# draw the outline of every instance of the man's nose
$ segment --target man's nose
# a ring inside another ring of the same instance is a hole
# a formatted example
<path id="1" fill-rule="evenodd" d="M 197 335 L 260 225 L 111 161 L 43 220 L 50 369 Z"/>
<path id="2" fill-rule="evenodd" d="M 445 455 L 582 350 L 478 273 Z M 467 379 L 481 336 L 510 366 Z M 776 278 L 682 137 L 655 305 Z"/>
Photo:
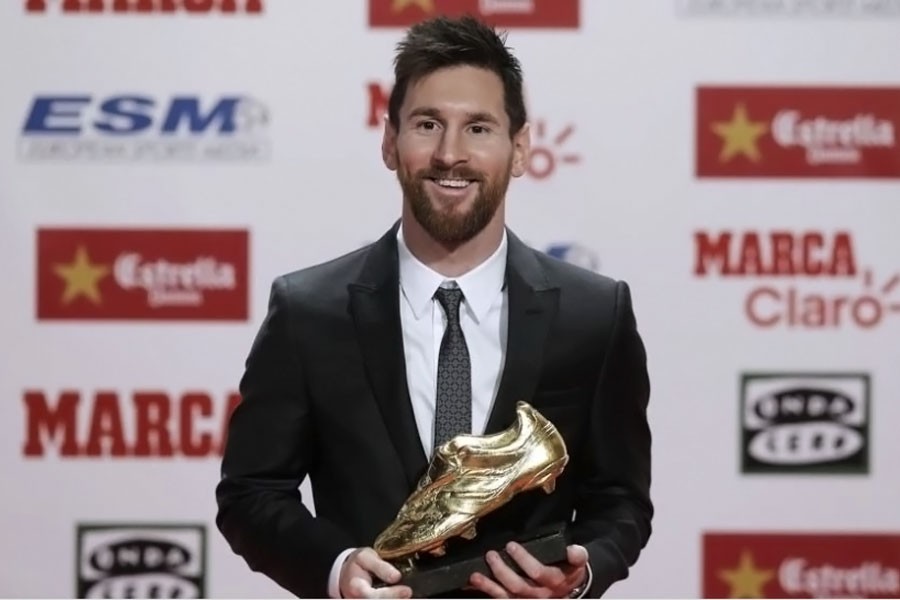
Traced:
<path id="1" fill-rule="evenodd" d="M 436 164 L 447 167 L 451 167 L 468 159 L 464 142 L 461 135 L 448 129 L 442 136 L 439 144 L 435 149 L 433 159 Z"/>

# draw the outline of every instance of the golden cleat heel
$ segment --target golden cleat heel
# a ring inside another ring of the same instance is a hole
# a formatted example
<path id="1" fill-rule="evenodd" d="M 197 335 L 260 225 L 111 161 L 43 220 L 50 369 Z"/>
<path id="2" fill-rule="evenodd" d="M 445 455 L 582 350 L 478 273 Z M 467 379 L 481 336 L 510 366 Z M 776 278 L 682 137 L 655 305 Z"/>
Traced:
<path id="1" fill-rule="evenodd" d="M 556 480 L 557 479 L 553 478 L 544 483 L 541 488 L 546 494 L 550 494 L 555 491 L 556 485 Z"/>

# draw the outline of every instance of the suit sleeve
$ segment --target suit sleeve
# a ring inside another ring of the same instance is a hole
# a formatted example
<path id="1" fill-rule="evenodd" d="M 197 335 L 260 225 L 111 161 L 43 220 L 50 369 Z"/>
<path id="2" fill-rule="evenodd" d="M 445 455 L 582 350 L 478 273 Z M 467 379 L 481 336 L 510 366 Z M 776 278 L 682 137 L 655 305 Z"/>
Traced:
<path id="1" fill-rule="evenodd" d="M 617 285 L 613 324 L 590 413 L 590 427 L 584 461 L 576 493 L 576 519 L 573 530 L 573 541 L 585 545 L 589 553 L 593 579 L 587 597 L 599 597 L 615 582 L 627 577 L 629 568 L 636 562 L 651 533 L 651 521 L 654 509 L 650 497 L 651 459 L 651 436 L 647 416 L 650 388 L 645 348 L 637 329 L 628 285 L 620 281 Z"/>
<path id="2" fill-rule="evenodd" d="M 235 553 L 242 556 L 252 570 L 263 573 L 292 593 L 304 597 L 326 597 L 329 572 L 339 552 L 354 545 L 352 539 L 334 524 L 313 516 L 302 502 L 299 487 L 315 460 L 316 434 L 301 361 L 291 341 L 295 339 L 287 308 L 288 290 L 284 278 L 278 278 L 272 284 L 267 315 L 253 343 L 240 384 L 241 401 L 230 420 L 222 464 L 221 479 L 216 489 L 218 509 L 216 523 Z"/>

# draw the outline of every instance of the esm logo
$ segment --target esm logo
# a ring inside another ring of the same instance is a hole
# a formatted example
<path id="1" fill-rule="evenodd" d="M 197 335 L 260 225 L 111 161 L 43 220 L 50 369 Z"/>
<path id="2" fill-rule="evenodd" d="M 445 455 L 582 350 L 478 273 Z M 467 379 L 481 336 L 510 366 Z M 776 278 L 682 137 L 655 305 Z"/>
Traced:
<path id="1" fill-rule="evenodd" d="M 575 165 L 581 162 L 581 155 L 568 149 L 568 144 L 575 131 L 575 126 L 571 124 L 561 128 L 550 128 L 544 120 L 538 120 L 532 123 L 532 144 L 527 167 L 527 175 L 532 179 L 540 181 L 545 180 L 554 175 L 559 168 L 566 165 Z M 367 86 L 368 107 L 366 120 L 367 128 L 378 129 L 383 126 L 384 117 L 387 113 L 391 88 L 376 82 L 370 82 Z"/>
<path id="2" fill-rule="evenodd" d="M 20 158 L 29 161 L 239 161 L 267 159 L 269 154 L 268 126 L 270 118 L 268 109 L 258 101 L 244 95 L 227 95 L 208 98 L 192 95 L 177 95 L 170 98 L 162 98 L 141 94 L 98 96 L 87 94 L 43 95 L 33 98 L 23 121 L 19 151 Z"/>

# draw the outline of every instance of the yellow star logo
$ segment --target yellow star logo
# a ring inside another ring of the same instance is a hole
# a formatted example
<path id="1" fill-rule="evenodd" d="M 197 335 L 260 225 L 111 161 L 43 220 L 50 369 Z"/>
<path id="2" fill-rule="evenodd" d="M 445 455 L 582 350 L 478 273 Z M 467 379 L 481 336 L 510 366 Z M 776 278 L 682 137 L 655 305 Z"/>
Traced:
<path id="1" fill-rule="evenodd" d="M 724 143 L 719 158 L 720 162 L 727 162 L 738 154 L 742 154 L 754 162 L 758 162 L 761 157 L 757 144 L 757 139 L 768 131 L 768 126 L 763 122 L 756 122 L 750 121 L 744 104 L 738 104 L 735 108 L 731 121 L 713 123 L 712 130 L 723 139 Z"/>
<path id="2" fill-rule="evenodd" d="M 392 11 L 397 13 L 405 9 L 411 5 L 416 5 L 423 11 L 427 13 L 433 13 L 435 10 L 433 0 L 393 0 L 392 5 Z"/>
<path id="3" fill-rule="evenodd" d="M 719 571 L 718 576 L 731 586 L 730 598 L 765 598 L 763 590 L 766 583 L 774 577 L 774 570 L 768 570 L 756 569 L 751 552 L 745 550 L 740 557 L 738 567 L 734 569 L 724 569 Z"/>
<path id="4" fill-rule="evenodd" d="M 98 284 L 101 279 L 109 274 L 109 268 L 105 266 L 92 264 L 84 246 L 79 246 L 72 262 L 68 264 L 60 264 L 54 265 L 54 272 L 65 281 L 65 288 L 62 298 L 62 304 L 68 304 L 80 296 L 84 296 L 97 305 L 101 304 L 101 296 Z"/>

